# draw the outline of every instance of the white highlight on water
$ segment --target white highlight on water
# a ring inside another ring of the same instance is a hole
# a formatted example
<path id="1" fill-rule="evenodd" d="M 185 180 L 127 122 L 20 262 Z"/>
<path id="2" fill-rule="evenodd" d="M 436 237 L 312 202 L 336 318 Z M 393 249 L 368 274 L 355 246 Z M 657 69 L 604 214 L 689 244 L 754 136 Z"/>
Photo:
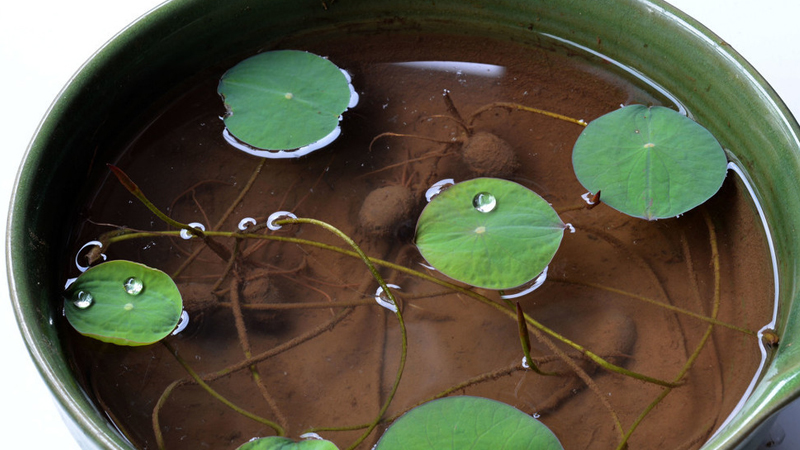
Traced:
<path id="1" fill-rule="evenodd" d="M 183 239 L 187 240 L 192 238 L 193 236 L 189 230 L 183 229 L 180 232 L 180 237 Z M 198 222 L 192 222 L 194 223 L 189 223 L 188 226 L 194 228 L 198 229 L 201 231 L 205 231 L 205 226 L 202 224 Z"/>
<path id="2" fill-rule="evenodd" d="M 521 297 L 530 293 L 541 287 L 546 280 L 549 267 L 548 265 L 534 280 L 532 284 L 528 287 L 519 292 L 511 294 L 502 295 L 501 298 L 506 299 L 512 299 Z"/>
<path id="3" fill-rule="evenodd" d="M 188 325 L 190 317 L 187 311 L 183 310 L 180 317 L 175 329 L 171 334 L 176 335 L 183 331 Z"/>
<path id="4" fill-rule="evenodd" d="M 325 440 L 318 434 L 313 432 L 310 432 L 302 434 L 299 436 L 301 439 L 312 440 Z"/>
<path id="5" fill-rule="evenodd" d="M 384 290 L 382 286 L 379 286 L 375 294 L 375 299 L 378 304 L 383 307 L 391 311 L 396 313 L 398 309 L 396 304 L 384 296 Z M 401 289 L 400 287 L 394 284 L 387 284 L 386 286 L 393 289 Z"/>
<path id="6" fill-rule="evenodd" d="M 103 245 L 102 242 L 96 240 L 90 241 L 86 243 L 80 248 L 75 257 L 75 262 L 76 266 L 80 272 L 84 272 L 89 269 L 89 265 L 83 266 L 77 261 L 80 255 L 84 249 L 90 246 L 96 246 L 102 249 Z M 101 256 L 104 261 L 107 259 L 107 255 L 101 253 Z M 68 282 L 67 286 L 72 283 Z"/>
<path id="7" fill-rule="evenodd" d="M 279 211 L 274 213 L 273 213 L 268 217 L 267 222 L 267 226 L 270 230 L 277 231 L 283 227 L 274 223 L 274 222 L 283 218 L 291 218 L 296 220 L 297 216 L 290 212 L 286 211 Z"/>
<path id="8" fill-rule="evenodd" d="M 433 184 L 425 193 L 426 201 L 429 202 L 437 195 L 439 194 L 448 187 L 455 184 L 454 179 L 448 178 L 439 181 Z"/>
<path id="9" fill-rule="evenodd" d="M 658 92 L 666 97 L 671 102 L 677 106 L 679 110 L 678 112 L 684 115 L 688 115 L 687 109 L 676 97 L 663 87 L 640 72 L 609 57 L 589 48 L 563 38 L 547 33 L 541 33 L 542 35 L 568 45 L 589 53 L 602 59 L 618 67 L 629 74 L 645 83 Z"/>
<path id="10" fill-rule="evenodd" d="M 730 414 L 709 439 L 713 439 L 720 431 L 728 425 L 739 412 L 743 409 L 744 405 L 752 393 L 765 367 L 767 358 L 767 350 L 762 339 L 764 331 L 774 329 L 777 322 L 777 318 L 779 295 L 779 290 L 778 269 L 776 252 L 771 232 L 762 206 L 759 202 L 754 189 L 745 175 L 744 171 L 734 162 L 729 162 L 727 168 L 737 174 L 747 190 L 755 206 L 762 223 L 763 228 L 768 245 L 773 269 L 773 280 L 774 288 L 773 311 L 771 321 L 760 329 L 757 334 L 761 356 L 761 360 L 759 366 L 748 387 L 736 406 Z M 776 391 L 780 386 L 775 387 Z"/>
<path id="11" fill-rule="evenodd" d="M 257 222 L 254 218 L 250 217 L 246 217 L 239 222 L 238 227 L 239 230 L 244 231 L 250 226 L 256 224 Z"/>

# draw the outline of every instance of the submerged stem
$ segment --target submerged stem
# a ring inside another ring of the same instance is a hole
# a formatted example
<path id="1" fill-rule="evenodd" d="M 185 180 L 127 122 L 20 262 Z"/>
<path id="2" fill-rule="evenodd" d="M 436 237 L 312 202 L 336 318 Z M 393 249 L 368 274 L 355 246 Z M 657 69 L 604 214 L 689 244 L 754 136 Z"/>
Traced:
<path id="1" fill-rule="evenodd" d="M 285 436 L 285 430 L 278 424 L 272 421 L 249 412 L 239 407 L 217 392 L 200 377 L 177 352 L 166 340 L 162 340 L 163 345 L 169 350 L 194 381 L 213 397 L 241 415 L 268 426 L 274 430 L 278 436 Z"/>
<path id="2" fill-rule="evenodd" d="M 398 320 L 401 333 L 401 354 L 396 376 L 392 387 L 383 406 L 381 408 L 377 416 L 369 425 L 366 430 L 347 450 L 351 450 L 356 447 L 368 437 L 380 422 L 391 403 L 397 391 L 405 366 L 407 354 L 407 335 L 405 323 L 398 303 L 391 290 L 378 271 L 373 262 L 351 238 L 335 227 L 325 222 L 314 219 L 302 218 L 297 218 L 293 219 L 284 219 L 274 222 L 279 225 L 290 224 L 299 224 L 306 223 L 321 227 L 334 234 L 347 243 L 363 261 L 372 275 L 381 287 L 391 303 L 395 305 L 394 312 Z"/>
<path id="3" fill-rule="evenodd" d="M 371 263 L 373 273 L 378 273 L 372 264 L 381 266 L 404 273 L 447 288 L 470 297 L 496 309 L 509 316 L 512 320 L 516 320 L 515 312 L 496 302 L 472 290 L 409 268 L 386 261 L 366 256 L 362 251 L 361 253 L 344 249 L 336 246 L 304 239 L 290 237 L 250 233 L 218 232 L 205 232 L 210 236 L 221 236 L 235 238 L 247 238 L 273 240 L 311 246 L 328 250 L 352 257 L 365 258 Z M 609 362 L 580 345 L 559 334 L 525 314 L 526 321 L 534 327 L 548 335 L 580 352 L 593 361 L 607 370 L 638 379 L 646 382 L 663 386 L 677 386 L 677 384 L 634 372 Z M 109 244 L 133 238 L 131 234 L 109 238 Z M 274 222 L 278 224 L 301 223 L 299 219 L 285 219 Z M 312 219 L 302 219 L 302 221 L 309 223 Z M 160 235 L 169 235 L 174 232 L 165 232 Z"/>
<path id="4" fill-rule="evenodd" d="M 711 317 L 715 320 L 719 311 L 721 300 L 721 286 L 720 263 L 718 245 L 715 228 L 711 218 L 707 211 L 703 209 L 703 216 L 708 228 L 711 251 L 711 256 L 714 272 L 714 296 Z M 648 406 L 637 418 L 625 435 L 616 450 L 623 450 L 627 448 L 627 443 L 630 437 L 638 426 L 651 411 L 672 391 L 672 387 L 666 387 Z M 694 351 L 687 360 L 682 369 L 674 379 L 676 383 L 681 381 L 692 367 L 711 336 L 715 324 L 710 322 Z"/>
<path id="5" fill-rule="evenodd" d="M 585 127 L 588 123 L 581 119 L 575 119 L 571 117 L 548 111 L 508 102 L 495 102 L 485 105 L 478 109 L 470 116 L 469 125 L 471 126 L 477 116 L 488 110 L 496 108 L 515 109 L 534 113 L 546 116 L 560 120 L 576 124 Z"/>

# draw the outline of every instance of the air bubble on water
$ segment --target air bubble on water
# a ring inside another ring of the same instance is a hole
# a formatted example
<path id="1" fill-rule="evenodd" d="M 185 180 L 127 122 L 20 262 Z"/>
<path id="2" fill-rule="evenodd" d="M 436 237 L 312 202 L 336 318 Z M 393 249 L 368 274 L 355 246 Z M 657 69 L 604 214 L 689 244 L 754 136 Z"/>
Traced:
<path id="1" fill-rule="evenodd" d="M 301 439 L 312 440 L 325 440 L 318 434 L 313 432 L 309 432 L 303 434 L 299 436 Z"/>
<path id="2" fill-rule="evenodd" d="M 530 369 L 530 367 L 528 364 L 527 358 L 528 357 L 524 356 L 522 358 L 522 367 L 526 369 Z"/>
<path id="3" fill-rule="evenodd" d="M 130 295 L 139 295 L 143 291 L 144 287 L 143 282 L 139 279 L 134 277 L 130 277 L 125 281 L 123 285 L 126 293 Z"/>
<path id="4" fill-rule="evenodd" d="M 594 194 L 590 192 L 587 192 L 583 194 L 582 193 L 581 197 L 589 206 L 595 205 L 596 202 L 593 201 Z"/>
<path id="5" fill-rule="evenodd" d="M 378 304 L 383 307 L 393 312 L 397 312 L 397 308 L 396 304 L 385 295 L 383 287 L 379 286 L 375 294 L 375 299 Z M 387 284 L 387 287 L 394 289 L 400 289 L 400 287 L 396 285 L 392 284 Z"/>
<path id="6" fill-rule="evenodd" d="M 435 183 L 426 191 L 425 195 L 427 202 L 430 202 L 434 197 L 438 195 L 450 186 L 455 184 L 454 179 L 450 178 L 441 180 Z"/>
<path id="7" fill-rule="evenodd" d="M 96 246 L 102 249 L 103 245 L 102 242 L 94 240 L 95 241 L 90 241 L 86 243 L 80 248 L 75 257 L 75 262 L 76 266 L 80 272 L 84 272 L 88 270 L 89 266 L 82 266 L 79 262 L 79 258 L 81 254 L 84 249 L 90 246 Z M 106 255 L 101 253 L 100 255 L 104 261 L 108 258 Z"/>
<path id="8" fill-rule="evenodd" d="M 532 417 L 535 419 L 539 419 L 541 416 L 542 415 L 537 412 L 532 415 Z"/>
<path id="9" fill-rule="evenodd" d="M 175 329 L 172 333 L 172 335 L 176 335 L 183 331 L 187 327 L 189 323 L 189 315 L 187 311 L 183 310 L 180 317 Z"/>
<path id="10" fill-rule="evenodd" d="M 276 221 L 285 218 L 291 218 L 296 220 L 297 216 L 290 212 L 286 211 L 279 211 L 274 213 L 273 213 L 268 217 L 267 222 L 267 227 L 271 230 L 275 231 L 280 229 L 283 227 L 274 223 Z"/>
<path id="11" fill-rule="evenodd" d="M 254 218 L 250 217 L 246 217 L 240 221 L 238 225 L 238 229 L 242 231 L 246 230 L 249 226 L 254 225 L 258 222 Z"/>
<path id="12" fill-rule="evenodd" d="M 565 226 L 565 228 L 569 230 L 570 233 L 574 234 L 576 231 L 575 227 L 570 223 L 566 223 Z"/>
<path id="13" fill-rule="evenodd" d="M 501 299 L 511 299 L 521 297 L 530 293 L 541 287 L 546 280 L 549 267 L 548 265 L 535 279 L 530 282 L 528 286 L 523 286 L 523 289 L 521 291 L 509 294 L 501 295 Z"/>
<path id="14" fill-rule="evenodd" d="M 190 239 L 194 236 L 193 235 L 190 231 L 186 229 L 182 229 L 180 232 L 180 237 L 186 240 Z M 189 227 L 198 229 L 201 231 L 205 231 L 205 226 L 202 224 L 197 222 L 193 222 L 188 224 Z"/>
<path id="15" fill-rule="evenodd" d="M 489 193 L 483 192 L 476 194 L 472 201 L 473 207 L 478 211 L 482 213 L 488 213 L 496 209 L 497 205 L 497 200 L 495 196 Z"/>
<path id="16" fill-rule="evenodd" d="M 80 309 L 86 309 L 90 307 L 94 302 L 93 296 L 89 292 L 85 291 L 78 291 L 76 296 L 76 300 L 73 302 L 74 306 Z"/>

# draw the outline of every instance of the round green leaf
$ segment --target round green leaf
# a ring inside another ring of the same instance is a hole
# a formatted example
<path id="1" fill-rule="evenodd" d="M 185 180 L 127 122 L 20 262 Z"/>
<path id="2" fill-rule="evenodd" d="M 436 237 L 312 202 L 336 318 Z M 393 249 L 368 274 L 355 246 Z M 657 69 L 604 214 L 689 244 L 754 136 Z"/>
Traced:
<path id="1" fill-rule="evenodd" d="M 349 80 L 339 68 L 325 58 L 307 52 L 291 50 L 280 50 L 261 53 L 241 62 L 226 72 L 221 78 L 218 89 L 227 109 L 227 114 L 224 120 L 227 130 L 239 140 L 255 148 L 269 150 L 289 150 L 303 147 L 321 140 L 338 129 L 340 115 L 347 109 L 351 99 L 351 90 Z"/>
<path id="2" fill-rule="evenodd" d="M 413 409 L 395 421 L 379 440 L 375 450 L 431 450 L 454 449 L 493 450 L 564 450 L 557 437 L 541 422 L 509 405 L 489 399 L 466 396 L 444 398 L 432 401 Z"/>
<path id="3" fill-rule="evenodd" d="M 589 124 L 576 141 L 572 157 L 575 174 L 582 185 L 593 193 L 601 191 L 600 201 L 626 214 L 651 220 L 677 216 L 705 202 L 719 190 L 727 172 L 727 159 L 723 149 L 710 132 L 689 118 L 669 108 L 631 105 L 602 116 Z"/>
<path id="4" fill-rule="evenodd" d="M 237 450 L 338 450 L 336 446 L 331 442 L 326 440 L 312 439 L 296 442 L 288 438 L 282 437 L 268 437 L 253 440 L 237 448 Z"/>
<path id="5" fill-rule="evenodd" d="M 447 276 L 470 285 L 491 289 L 506 289 L 519 286 L 533 279 L 543 271 L 552 259 L 560 244 L 565 226 L 551 206 L 536 193 L 514 182 L 490 178 L 478 178 L 453 185 L 434 198 L 424 209 L 418 221 L 416 233 L 416 245 L 427 262 Z"/>
<path id="6" fill-rule="evenodd" d="M 163 272 L 134 262 L 120 260 L 103 263 L 89 269 L 70 285 L 65 294 L 65 312 L 67 320 L 79 333 L 102 341 L 116 344 L 133 346 L 150 344 L 159 341 L 173 331 L 179 320 L 182 312 L 182 301 L 180 292 L 171 278 Z"/>

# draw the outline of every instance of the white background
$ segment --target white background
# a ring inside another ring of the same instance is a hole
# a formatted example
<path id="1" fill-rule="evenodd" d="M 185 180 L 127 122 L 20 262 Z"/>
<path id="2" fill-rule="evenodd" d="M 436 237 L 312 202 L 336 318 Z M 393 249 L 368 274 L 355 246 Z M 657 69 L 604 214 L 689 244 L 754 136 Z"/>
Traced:
<path id="1" fill-rule="evenodd" d="M 16 171 L 25 149 L 39 122 L 62 87 L 85 61 L 110 38 L 138 17 L 159 4 L 160 0 L 57 0 L 5 2 L 0 15 L 0 85 L 5 103 L 0 108 L 0 150 L 3 162 L 0 166 L 0 212 L 6 212 Z M 673 4 L 711 29 L 745 57 L 770 83 L 793 111 L 800 112 L 800 90 L 797 80 L 800 69 L 800 52 L 795 49 L 800 33 L 795 19 L 800 15 L 800 2 L 793 0 L 672 0 Z M 0 373 L 0 385 L 4 386 L 3 400 L 0 404 L 0 448 L 19 448 L 73 450 L 78 448 L 61 421 L 50 395 L 34 367 L 20 338 L 8 298 L 6 277 L 0 273 L 0 337 L 3 364 Z M 790 434 L 779 448 L 785 450 L 800 448 L 800 438 Z M 787 432 L 799 427 L 786 426 Z M 5 273 L 5 258 L 0 263 Z"/>

